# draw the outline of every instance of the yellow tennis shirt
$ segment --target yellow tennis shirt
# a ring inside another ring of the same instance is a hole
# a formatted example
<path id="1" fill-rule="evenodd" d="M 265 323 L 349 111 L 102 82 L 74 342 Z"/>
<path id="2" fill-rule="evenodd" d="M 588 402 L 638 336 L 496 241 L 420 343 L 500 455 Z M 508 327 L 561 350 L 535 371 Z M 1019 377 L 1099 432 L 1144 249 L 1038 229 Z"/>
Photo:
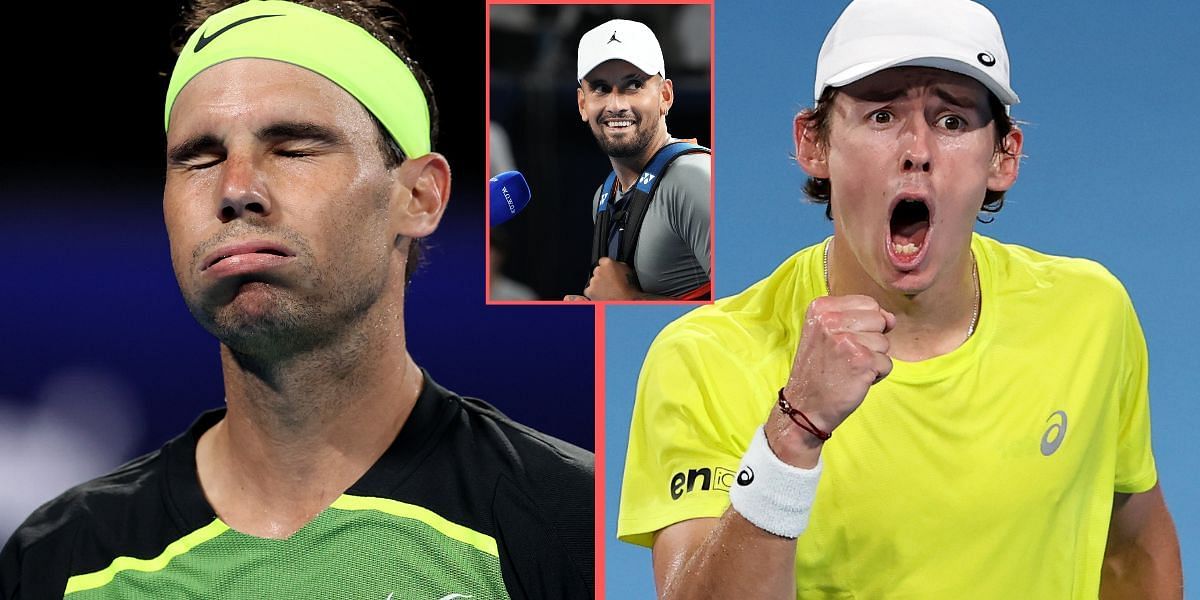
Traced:
<path id="1" fill-rule="evenodd" d="M 982 303 L 976 333 L 949 354 L 918 362 L 895 361 L 891 376 L 871 388 L 863 404 L 836 431 L 823 450 L 824 469 L 807 531 L 799 538 L 796 562 L 798 598 L 995 598 L 1096 599 L 1114 492 L 1135 493 L 1151 489 L 1157 478 L 1150 442 L 1146 346 L 1131 301 L 1118 280 L 1096 262 L 1047 255 L 975 235 L 971 244 L 979 269 Z M 686 519 L 720 516 L 729 505 L 728 491 L 752 434 L 774 408 L 778 389 L 787 381 L 808 303 L 827 293 L 822 272 L 823 243 L 798 252 L 765 279 L 741 293 L 693 311 L 666 327 L 651 346 L 639 379 L 621 497 L 617 537 L 632 544 L 651 545 L 656 531 Z"/>

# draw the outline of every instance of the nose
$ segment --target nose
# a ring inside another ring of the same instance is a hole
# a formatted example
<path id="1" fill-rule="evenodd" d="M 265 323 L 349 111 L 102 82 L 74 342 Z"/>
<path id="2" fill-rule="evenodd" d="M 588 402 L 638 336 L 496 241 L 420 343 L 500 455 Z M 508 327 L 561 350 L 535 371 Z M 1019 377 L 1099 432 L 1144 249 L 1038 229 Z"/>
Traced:
<path id="1" fill-rule="evenodd" d="M 223 163 L 223 170 L 219 186 L 218 219 L 223 223 L 227 223 L 235 219 L 248 217 L 251 213 L 263 218 L 271 213 L 272 206 L 260 171 L 249 157 L 237 157 L 231 153 Z"/>
<path id="2" fill-rule="evenodd" d="M 922 172 L 927 173 L 931 171 L 932 149 L 932 132 L 930 126 L 922 119 L 912 119 L 902 132 L 901 145 L 901 167 L 903 173 L 909 173 Z"/>
<path id="3" fill-rule="evenodd" d="M 617 114 L 624 113 L 629 111 L 630 103 L 623 93 L 614 90 L 612 93 L 608 94 L 604 112 L 612 114 Z"/>

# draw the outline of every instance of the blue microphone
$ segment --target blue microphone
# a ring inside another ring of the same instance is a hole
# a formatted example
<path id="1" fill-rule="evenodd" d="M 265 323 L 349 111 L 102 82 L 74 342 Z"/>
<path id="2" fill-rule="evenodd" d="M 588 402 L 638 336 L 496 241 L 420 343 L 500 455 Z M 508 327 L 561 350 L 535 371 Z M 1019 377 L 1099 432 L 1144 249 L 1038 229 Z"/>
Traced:
<path id="1" fill-rule="evenodd" d="M 490 223 L 493 227 L 505 223 L 527 206 L 531 197 L 531 192 L 528 184 L 522 174 L 517 171 L 506 171 L 490 179 L 489 184 L 490 208 Z"/>

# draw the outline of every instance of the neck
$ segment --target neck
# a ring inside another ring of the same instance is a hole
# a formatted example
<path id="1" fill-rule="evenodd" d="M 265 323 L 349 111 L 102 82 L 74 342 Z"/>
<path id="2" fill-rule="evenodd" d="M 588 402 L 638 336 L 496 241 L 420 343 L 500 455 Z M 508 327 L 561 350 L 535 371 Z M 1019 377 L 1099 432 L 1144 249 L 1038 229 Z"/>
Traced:
<path id="1" fill-rule="evenodd" d="M 664 125 L 654 140 L 642 152 L 635 156 L 622 158 L 610 157 L 610 161 L 616 174 L 621 191 L 628 190 L 636 184 L 638 178 L 656 152 L 672 140 Z"/>
<path id="2" fill-rule="evenodd" d="M 951 352 L 965 342 L 973 324 L 977 324 L 979 305 L 978 290 L 972 254 L 969 247 L 964 248 L 950 260 L 931 287 L 916 294 L 908 294 L 879 284 L 864 269 L 853 254 L 847 250 L 848 246 L 835 235 L 828 252 L 828 275 L 831 295 L 866 295 L 876 300 L 880 306 L 896 316 L 896 325 L 887 335 L 890 345 L 889 356 L 906 361 L 920 361 Z"/>
<path id="3" fill-rule="evenodd" d="M 260 362 L 237 354 L 222 344 L 221 354 L 228 410 L 225 418 L 202 436 L 197 448 L 197 462 L 202 486 L 214 509 L 232 528 L 261 537 L 286 537 L 307 523 L 363 475 L 390 446 L 409 415 L 423 386 L 422 374 L 405 348 L 401 308 L 393 306 L 376 310 L 323 345 L 277 360 Z"/>

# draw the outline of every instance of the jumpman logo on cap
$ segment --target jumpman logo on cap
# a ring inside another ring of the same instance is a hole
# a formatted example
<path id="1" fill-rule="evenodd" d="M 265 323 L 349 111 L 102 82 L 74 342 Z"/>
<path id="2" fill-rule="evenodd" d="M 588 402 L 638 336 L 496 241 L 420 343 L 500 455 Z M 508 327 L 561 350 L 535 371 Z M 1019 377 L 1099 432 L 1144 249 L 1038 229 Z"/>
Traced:
<path id="1" fill-rule="evenodd" d="M 616 37 L 616 32 L 615 29 L 612 35 L 606 44 L 611 43 L 615 41 L 619 43 L 624 43 Z"/>

